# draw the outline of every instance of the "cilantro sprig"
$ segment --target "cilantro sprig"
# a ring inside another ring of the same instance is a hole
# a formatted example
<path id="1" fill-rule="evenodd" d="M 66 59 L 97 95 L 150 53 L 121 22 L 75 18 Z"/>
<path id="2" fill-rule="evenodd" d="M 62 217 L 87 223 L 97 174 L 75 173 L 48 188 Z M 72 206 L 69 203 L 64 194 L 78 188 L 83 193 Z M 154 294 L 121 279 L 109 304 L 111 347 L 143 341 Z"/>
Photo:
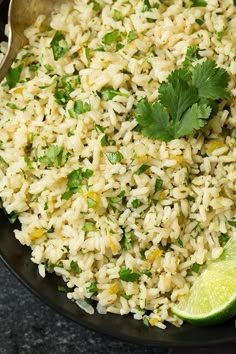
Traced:
<path id="1" fill-rule="evenodd" d="M 203 63 L 174 70 L 169 76 L 166 82 L 162 82 L 159 88 L 159 100 L 152 104 L 148 102 L 146 98 L 139 101 L 137 105 L 135 118 L 141 127 L 141 134 L 151 139 L 156 139 L 167 142 L 190 134 L 197 130 L 203 128 L 217 111 L 218 104 L 222 100 L 229 98 L 229 94 L 227 88 L 229 81 L 229 76 L 225 69 L 217 67 L 216 62 L 212 60 L 208 60 Z"/>

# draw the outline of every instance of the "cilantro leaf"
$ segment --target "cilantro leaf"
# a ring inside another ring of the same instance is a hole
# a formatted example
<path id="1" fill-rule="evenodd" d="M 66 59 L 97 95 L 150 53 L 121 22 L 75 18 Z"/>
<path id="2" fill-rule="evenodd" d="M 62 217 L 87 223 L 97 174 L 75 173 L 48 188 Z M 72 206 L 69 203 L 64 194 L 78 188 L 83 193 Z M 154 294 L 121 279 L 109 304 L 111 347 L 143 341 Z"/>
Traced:
<path id="1" fill-rule="evenodd" d="M 190 7 L 205 7 L 207 6 L 207 2 L 204 0 L 190 0 Z"/>
<path id="2" fill-rule="evenodd" d="M 131 43 L 133 41 L 138 38 L 138 36 L 136 32 L 134 31 L 130 31 L 128 34 L 127 43 Z"/>
<path id="3" fill-rule="evenodd" d="M 82 182 L 83 178 L 82 173 L 82 169 L 80 168 L 76 170 L 74 170 L 68 174 L 67 178 L 68 180 L 67 184 L 67 188 L 65 192 L 63 193 L 61 198 L 67 200 L 74 194 L 78 192 L 81 192 Z"/>
<path id="4" fill-rule="evenodd" d="M 236 228 L 236 220 L 229 220 L 228 223 L 229 225 Z"/>
<path id="5" fill-rule="evenodd" d="M 158 101 L 153 104 L 149 104 L 147 100 L 144 99 L 137 103 L 136 112 L 136 119 L 143 128 L 141 132 L 145 136 L 151 139 L 157 139 L 165 141 L 170 141 L 173 137 L 173 132 L 170 128 L 170 122 L 168 113 L 166 112 L 164 108 Z"/>
<path id="6" fill-rule="evenodd" d="M 87 287 L 87 290 L 88 292 L 94 294 L 92 295 L 96 295 L 98 291 L 98 289 L 96 283 L 91 283 L 90 286 Z"/>
<path id="7" fill-rule="evenodd" d="M 118 151 L 116 152 L 108 152 L 105 154 L 110 163 L 113 165 L 121 161 L 123 157 L 123 155 Z"/>
<path id="8" fill-rule="evenodd" d="M 22 62 L 21 64 L 14 68 L 10 68 L 7 73 L 6 76 L 6 80 L 8 85 L 10 89 L 14 88 L 19 81 L 20 79 L 20 75 L 23 69 L 24 65 Z"/>
<path id="9" fill-rule="evenodd" d="M 121 40 L 122 38 L 120 33 L 119 30 L 115 29 L 115 30 L 106 34 L 103 38 L 103 43 L 107 45 L 109 45 L 113 43 L 114 42 Z"/>
<path id="10" fill-rule="evenodd" d="M 54 60 L 56 61 L 60 59 L 68 50 L 68 45 L 66 41 L 65 42 L 65 37 L 60 31 L 56 31 L 56 32 L 50 44 L 53 52 Z"/>
<path id="11" fill-rule="evenodd" d="M 74 108 L 69 110 L 68 111 L 71 118 L 77 118 L 77 115 L 79 115 L 90 111 L 91 109 L 91 107 L 89 103 L 81 101 L 82 100 L 76 100 L 74 104 Z"/>
<path id="12" fill-rule="evenodd" d="M 178 138 L 187 135 L 191 133 L 195 130 L 197 130 L 205 126 L 206 122 L 206 121 L 210 116 L 211 112 L 211 108 L 204 104 L 205 105 L 195 103 L 194 105 L 185 112 L 182 118 L 175 127 L 175 137 Z"/>
<path id="13" fill-rule="evenodd" d="M 163 184 L 163 180 L 158 178 L 157 178 L 155 182 L 155 188 L 154 189 L 155 193 L 156 193 L 162 189 Z"/>
<path id="14" fill-rule="evenodd" d="M 70 263 L 70 271 L 76 274 L 80 274 L 82 271 L 83 270 L 79 267 L 78 263 L 72 260 Z"/>
<path id="15" fill-rule="evenodd" d="M 141 165 L 135 173 L 135 175 L 139 175 L 138 176 L 140 175 L 150 168 L 150 166 L 148 165 L 143 164 L 145 165 Z"/>
<path id="16" fill-rule="evenodd" d="M 119 272 L 120 279 L 127 282 L 133 282 L 137 281 L 140 277 L 140 274 L 134 272 L 133 273 L 131 269 L 123 267 Z"/>
<path id="17" fill-rule="evenodd" d="M 108 101 L 113 99 L 116 95 L 120 96 L 128 97 L 128 94 L 118 91 L 115 90 L 111 87 L 105 87 L 101 89 L 100 94 L 100 95 L 104 101 Z"/>
<path id="18" fill-rule="evenodd" d="M 219 101 L 228 98 L 229 94 L 226 89 L 229 82 L 229 74 L 222 68 L 218 68 L 215 61 L 209 60 L 203 63 L 193 66 L 188 64 L 185 68 L 174 70 L 168 77 L 166 82 L 162 82 L 159 88 L 159 100 L 151 104 L 145 99 L 141 100 L 137 105 L 135 118 L 141 127 L 141 134 L 151 139 L 158 139 L 164 141 L 169 141 L 193 133 L 194 130 L 198 130 L 205 126 L 210 118 L 214 116 L 218 110 Z"/>
<path id="19" fill-rule="evenodd" d="M 228 73 L 222 68 L 217 68 L 216 62 L 212 60 L 208 60 L 201 64 L 198 64 L 194 67 L 192 81 L 193 79 L 193 85 L 198 88 L 199 92 L 199 96 L 202 97 L 209 98 L 215 100 L 221 99 L 225 99 L 229 98 L 229 93 L 225 90 L 228 84 L 230 79 Z"/>
<path id="20" fill-rule="evenodd" d="M 200 48 L 193 46 L 189 46 L 186 53 L 185 60 L 183 62 L 183 66 L 186 67 L 190 66 L 195 61 L 200 59 L 202 57 L 199 54 L 200 50 L 201 52 Z"/>
<path id="21" fill-rule="evenodd" d="M 51 145 L 53 146 L 49 146 L 45 151 L 45 152 L 44 156 L 40 157 L 39 160 L 40 162 L 44 163 L 49 167 L 53 167 L 56 160 L 58 165 L 59 166 L 63 165 L 62 164 L 63 148 L 59 146 L 55 145 Z"/>
<path id="22" fill-rule="evenodd" d="M 122 238 L 120 242 L 120 244 L 123 250 L 126 251 L 130 250 L 132 247 L 132 233 L 130 232 L 124 232 L 124 236 Z"/>

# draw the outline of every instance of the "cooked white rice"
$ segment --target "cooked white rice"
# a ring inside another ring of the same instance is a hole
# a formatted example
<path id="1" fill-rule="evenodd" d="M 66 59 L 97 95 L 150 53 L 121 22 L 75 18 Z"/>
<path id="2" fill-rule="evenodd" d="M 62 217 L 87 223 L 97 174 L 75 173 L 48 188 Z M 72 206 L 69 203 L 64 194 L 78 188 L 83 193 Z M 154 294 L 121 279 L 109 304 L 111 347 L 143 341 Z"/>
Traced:
<path id="1" fill-rule="evenodd" d="M 147 139 L 133 129 L 138 124 L 132 115 L 136 102 L 145 96 L 152 103 L 158 96 L 158 85 L 176 68 L 180 68 L 189 45 L 201 48 L 201 61 L 213 59 L 230 74 L 229 92 L 236 96 L 236 7 L 231 0 L 207 0 L 207 6 L 189 8 L 186 0 L 164 1 L 148 11 L 143 11 L 144 2 L 140 0 L 98 0 L 99 4 L 86 0 L 73 0 L 52 15 L 51 28 L 46 30 L 43 15 L 25 32 L 30 43 L 20 51 L 14 66 L 24 63 L 20 82 L 9 91 L 4 82 L 0 88 L 0 156 L 6 163 L 0 163 L 0 196 L 7 214 L 18 213 L 22 230 L 15 230 L 15 236 L 23 244 L 32 248 L 32 261 L 39 265 L 39 272 L 44 278 L 46 269 L 61 275 L 70 289 L 68 296 L 84 308 L 84 299 L 93 296 L 101 313 L 132 314 L 138 320 L 143 318 L 153 326 L 165 328 L 164 321 L 179 326 L 182 322 L 171 313 L 171 306 L 186 292 L 197 275 L 192 269 L 193 264 L 204 264 L 207 260 L 218 257 L 223 252 L 219 240 L 220 235 L 232 236 L 233 229 L 227 222 L 235 217 L 236 162 L 236 100 L 221 104 L 219 112 L 204 130 L 185 138 L 173 140 L 168 143 Z M 68 174 L 79 168 L 93 170 L 93 175 L 83 182 L 82 191 L 74 194 L 67 200 L 61 198 L 66 189 Z M 123 47 L 116 52 L 113 44 L 100 52 L 103 36 L 116 29 L 123 33 L 136 32 L 137 38 L 127 44 L 126 36 L 122 41 Z M 54 96 L 56 81 L 65 76 L 74 88 L 65 106 L 57 103 Z M 38 160 L 52 144 L 64 148 L 63 162 L 61 168 L 56 162 L 50 166 Z M 55 61 L 50 44 L 56 30 L 63 33 L 69 49 L 59 60 Z M 92 108 L 75 119 L 69 113 L 77 99 L 87 103 Z M 105 102 L 97 93 L 104 87 L 111 87 L 124 93 Z M 139 281 L 127 282 L 120 279 L 119 272 L 123 266 L 140 275 Z M 121 161 L 112 165 L 104 154 L 119 151 L 123 156 Z M 131 249 L 123 250 L 121 241 L 125 233 L 131 237 Z M 163 188 L 154 195 L 154 186 L 157 178 L 163 181 Z M 151 166 L 145 173 L 136 176 L 137 169 L 143 164 Z M 111 145 L 101 146 L 101 140 L 105 134 Z M 115 10 L 120 11 L 121 20 L 113 20 Z M 88 197 L 95 201 L 96 206 L 88 207 Z M 94 282 L 97 288 L 97 294 L 89 291 Z M 75 271 L 71 265 L 79 265 L 81 272 Z M 89 306 L 86 311 L 93 313 Z M 202 24 L 196 23 L 201 18 Z"/>

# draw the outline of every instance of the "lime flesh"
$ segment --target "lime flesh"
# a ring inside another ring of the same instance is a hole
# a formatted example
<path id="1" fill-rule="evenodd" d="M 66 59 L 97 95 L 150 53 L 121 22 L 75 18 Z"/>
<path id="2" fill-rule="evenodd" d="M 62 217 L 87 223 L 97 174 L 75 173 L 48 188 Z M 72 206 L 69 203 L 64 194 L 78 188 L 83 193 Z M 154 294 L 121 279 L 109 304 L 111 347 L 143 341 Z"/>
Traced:
<path id="1" fill-rule="evenodd" d="M 179 317 L 188 322 L 198 325 L 211 325 L 221 323 L 230 318 L 236 314 L 236 236 L 227 243 L 222 254 L 218 260 L 211 262 L 196 280 L 192 286 L 187 296 L 181 298 L 179 303 L 173 308 L 173 312 Z"/>

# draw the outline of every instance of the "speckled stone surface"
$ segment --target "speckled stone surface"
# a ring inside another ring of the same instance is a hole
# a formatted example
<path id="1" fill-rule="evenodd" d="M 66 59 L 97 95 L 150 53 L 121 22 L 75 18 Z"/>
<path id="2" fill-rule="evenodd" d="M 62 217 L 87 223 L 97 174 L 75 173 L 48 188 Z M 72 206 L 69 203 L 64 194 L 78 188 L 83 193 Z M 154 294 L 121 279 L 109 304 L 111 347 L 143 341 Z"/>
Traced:
<path id="1" fill-rule="evenodd" d="M 208 354 L 212 353 L 217 354 L 236 354 L 235 345 L 215 348 L 190 349 L 176 348 L 156 348 L 142 347 L 127 343 L 114 339 L 105 337 L 97 333 L 87 330 L 76 324 L 67 320 L 37 300 L 0 262 L 0 354 L 79 354 L 77 353 L 127 354 L 131 353 L 138 354 L 152 353 L 159 354 Z"/>

